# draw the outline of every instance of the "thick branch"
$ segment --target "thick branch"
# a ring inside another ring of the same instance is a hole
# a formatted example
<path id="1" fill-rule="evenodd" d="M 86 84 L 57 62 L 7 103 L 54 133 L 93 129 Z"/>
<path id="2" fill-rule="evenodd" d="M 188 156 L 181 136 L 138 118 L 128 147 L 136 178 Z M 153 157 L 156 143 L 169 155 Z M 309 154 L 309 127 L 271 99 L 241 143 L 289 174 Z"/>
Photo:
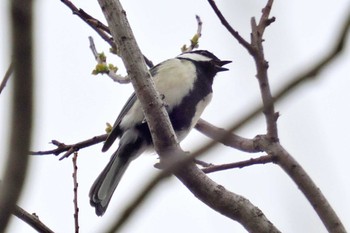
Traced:
<path id="1" fill-rule="evenodd" d="M 264 151 L 268 153 L 269 157 L 265 157 L 269 162 L 273 162 L 279 165 L 286 172 L 312 205 L 329 232 L 337 232 L 342 233 L 346 232 L 339 218 L 325 197 L 306 172 L 298 162 L 277 142 L 271 142 L 270 137 L 259 136 L 254 139 L 254 147 L 259 151 Z M 238 163 L 226 165 L 222 167 L 218 166 L 217 169 L 222 170 L 225 168 L 230 169 L 234 167 L 239 167 L 246 164 L 244 161 L 242 165 L 239 161 Z M 230 135 L 228 131 L 223 130 L 225 129 L 220 129 L 220 136 L 225 135 Z M 215 172 L 216 167 L 213 168 L 209 167 L 203 169 L 204 172 L 211 171 L 212 168 Z M 225 141 L 224 139 L 214 135 L 215 141 L 217 138 L 221 141 Z M 205 132 L 205 134 L 210 137 L 214 134 Z M 210 132 L 217 127 L 211 126 Z M 245 162 L 250 163 L 250 160 Z M 212 142 L 212 145 L 216 142 Z M 265 161 L 264 157 L 263 161 Z"/>
<path id="2" fill-rule="evenodd" d="M 106 18 L 113 37 L 116 43 L 125 66 L 134 88 L 137 96 L 143 108 L 147 122 L 151 132 L 154 145 L 156 152 L 161 155 L 164 150 L 178 147 L 176 136 L 169 119 L 168 115 L 161 99 L 154 86 L 154 83 L 146 67 L 145 62 L 129 25 L 126 14 L 119 1 L 115 0 L 98 0 L 99 3 Z"/>
<path id="3" fill-rule="evenodd" d="M 328 67 L 329 64 L 340 55 L 344 50 L 347 38 L 350 28 L 350 13 L 349 13 L 342 24 L 341 29 L 333 45 L 331 50 L 325 55 L 318 60 L 314 65 L 304 72 L 300 73 L 289 79 L 288 80 L 292 80 L 283 86 L 280 90 L 278 90 L 273 100 L 274 101 L 268 104 L 271 105 L 278 101 L 280 101 L 287 97 L 287 95 L 292 93 L 301 85 L 305 82 L 313 78 L 319 77 L 318 74 Z M 237 130 L 260 114 L 264 107 L 260 106 L 256 106 L 254 109 L 244 116 L 234 124 L 227 129 L 227 134 L 221 138 L 216 135 L 213 139 L 220 142 L 229 134 Z M 199 126 L 198 130 L 211 138 L 209 131 L 216 131 L 216 128 L 205 130 L 203 126 Z M 212 147 L 216 145 L 216 141 L 210 142 L 204 146 L 203 150 L 207 150 Z M 211 128 L 210 124 L 205 127 Z M 316 54 L 315 57 L 319 57 Z M 283 80 L 286 80 L 284 77 Z"/>
<path id="4" fill-rule="evenodd" d="M 11 26 L 12 56 L 14 74 L 13 81 L 11 118 L 11 130 L 9 140 L 9 145 L 7 154 L 7 163 L 4 167 L 6 168 L 3 181 L 1 185 L 0 196 L 0 232 L 4 232 L 12 212 L 15 208 L 15 205 L 20 195 L 26 174 L 28 162 L 28 152 L 30 147 L 33 112 L 33 56 L 32 13 L 33 1 L 12 0 L 10 8 L 11 12 Z"/>
<path id="5" fill-rule="evenodd" d="M 278 92 L 275 99 L 272 98 L 269 88 L 265 88 L 269 84 L 263 80 L 267 80 L 267 76 L 263 70 L 267 70 L 267 64 L 263 56 L 263 50 L 261 50 L 261 56 L 256 57 L 255 53 L 251 53 L 256 61 L 258 72 L 258 77 L 261 89 L 264 106 L 264 112 L 267 120 L 269 139 L 266 139 L 271 146 L 261 147 L 262 150 L 269 151 L 271 155 L 276 156 L 278 163 L 290 176 L 293 180 L 300 188 L 304 194 L 313 206 L 328 230 L 331 232 L 345 232 L 345 229 L 338 217 L 321 192 L 302 168 L 284 149 L 279 143 L 274 142 L 274 135 L 277 135 L 277 128 L 275 122 L 278 116 L 273 109 L 273 103 L 278 100 L 280 100 L 302 83 L 310 78 L 314 77 L 328 65 L 335 58 L 340 54 L 343 50 L 350 25 L 350 13 L 346 19 L 339 35 L 332 50 L 309 70 L 297 76 L 289 83 Z M 275 19 L 268 19 L 268 15 L 271 8 L 272 1 L 269 1 L 263 12 L 259 25 L 256 25 L 255 20 L 252 20 L 252 30 L 253 28 L 252 44 L 256 44 L 255 50 L 260 50 L 262 45 L 262 37 L 261 37 L 266 26 L 270 24 Z M 237 129 L 241 122 L 247 121 L 248 118 L 251 119 L 260 112 L 259 111 L 259 107 L 238 124 L 233 125 L 230 130 Z M 212 142 L 205 146 L 205 150 L 210 148 L 216 143 Z M 259 67 L 263 69 L 259 75 Z"/>
<path id="6" fill-rule="evenodd" d="M 259 83 L 264 106 L 264 110 L 267 126 L 267 134 L 262 141 L 261 149 L 265 151 L 270 155 L 276 157 L 276 161 L 282 168 L 293 180 L 304 194 L 314 208 L 327 229 L 331 232 L 346 232 L 345 229 L 337 215 L 322 193 L 305 171 L 289 153 L 278 143 L 277 125 L 276 123 L 278 115 L 274 110 L 273 100 L 268 81 L 267 70 L 268 66 L 265 60 L 262 43 L 263 41 L 263 33 L 267 25 L 271 22 L 268 18 L 273 0 L 269 0 L 267 5 L 263 10 L 263 14 L 258 25 L 256 25 L 254 17 L 252 20 L 252 45 L 256 48 L 256 53 L 254 57 L 258 72 L 257 76 Z"/>
<path id="7" fill-rule="evenodd" d="M 339 218 L 321 191 L 312 180 L 306 172 L 298 162 L 282 147 L 280 143 L 276 142 L 271 143 L 270 139 L 265 137 L 261 137 L 257 142 L 261 148 L 274 158 L 274 162 L 281 166 L 282 168 L 290 177 L 295 183 L 311 204 L 329 232 L 336 233 L 345 233 L 346 231 Z"/>
<path id="8" fill-rule="evenodd" d="M 163 160 L 166 152 L 171 152 L 167 159 L 172 158 L 179 158 L 179 151 L 176 138 L 165 109 L 162 105 L 161 99 L 155 90 L 151 79 L 145 68 L 141 53 L 138 48 L 126 18 L 126 14 L 117 0 L 98 0 L 105 15 L 113 36 L 118 46 L 127 70 L 135 89 L 135 91 L 141 103 L 149 126 L 151 131 L 156 151 L 158 152 Z M 192 163 L 188 163 L 174 169 L 176 176 L 201 200 L 215 210 L 243 224 L 249 231 L 262 232 L 279 232 L 266 218 L 261 211 L 249 203 L 246 199 L 228 191 L 208 178 L 202 171 Z M 175 149 L 170 151 L 168 148 Z"/>
<path id="9" fill-rule="evenodd" d="M 169 176 L 169 174 L 174 173 L 197 198 L 210 207 L 223 215 L 241 223 L 249 232 L 268 233 L 280 232 L 266 217 L 260 209 L 255 206 L 248 200 L 242 196 L 238 195 L 227 190 L 222 186 L 213 181 L 200 170 L 194 163 L 190 163 L 197 154 L 192 154 L 191 156 L 182 158 L 163 170 L 153 179 L 146 185 L 140 193 L 122 213 L 120 219 L 106 232 L 117 232 L 124 223 L 139 206 L 140 203 L 146 199 L 151 192 L 159 183 L 163 179 Z M 171 156 L 176 156 L 175 154 L 171 154 Z"/>
<path id="10" fill-rule="evenodd" d="M 243 151 L 251 153 L 260 152 L 258 148 L 257 149 L 254 143 L 254 140 L 241 137 L 231 132 L 226 131 L 225 129 L 219 128 L 202 119 L 200 119 L 196 125 L 195 128 L 200 132 L 208 137 L 225 145 Z"/>
<path id="11" fill-rule="evenodd" d="M 266 217 L 260 209 L 256 207 L 247 199 L 241 196 L 231 192 L 213 181 L 202 171 L 197 168 L 193 163 L 182 165 L 180 168 L 175 174 L 197 198 L 213 209 L 226 216 L 242 224 L 243 227 L 249 232 L 255 232 L 259 233 L 268 232 L 270 233 L 275 232 L 280 232 Z M 199 181 L 205 185 L 198 185 Z"/>

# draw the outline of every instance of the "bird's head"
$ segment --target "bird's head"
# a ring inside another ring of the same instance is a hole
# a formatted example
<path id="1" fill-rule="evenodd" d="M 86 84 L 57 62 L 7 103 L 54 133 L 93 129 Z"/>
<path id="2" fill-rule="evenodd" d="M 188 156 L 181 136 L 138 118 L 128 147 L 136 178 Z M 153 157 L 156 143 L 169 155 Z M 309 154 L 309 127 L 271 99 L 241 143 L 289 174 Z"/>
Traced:
<path id="1" fill-rule="evenodd" d="M 180 54 L 177 58 L 190 60 L 191 61 L 197 64 L 208 68 L 216 73 L 218 72 L 227 71 L 228 69 L 224 67 L 223 66 L 232 62 L 233 61 L 225 60 L 221 60 L 212 53 L 206 50 L 196 50 L 188 52 L 187 52 Z"/>

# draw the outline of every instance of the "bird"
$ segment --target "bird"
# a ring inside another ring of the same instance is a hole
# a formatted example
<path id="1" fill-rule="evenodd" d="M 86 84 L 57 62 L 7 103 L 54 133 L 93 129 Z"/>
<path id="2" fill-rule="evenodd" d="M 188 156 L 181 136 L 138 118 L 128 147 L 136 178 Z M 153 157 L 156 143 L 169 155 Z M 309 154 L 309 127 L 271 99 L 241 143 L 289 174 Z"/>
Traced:
<path id="1" fill-rule="evenodd" d="M 174 58 L 168 59 L 151 68 L 149 71 L 154 81 L 155 87 L 164 101 L 169 118 L 179 142 L 184 139 L 195 125 L 206 107 L 212 99 L 212 88 L 213 80 L 217 73 L 229 70 L 224 65 L 231 63 L 231 61 L 225 60 L 221 60 L 212 53 L 206 50 L 192 50 L 194 51 L 185 52 Z M 102 152 L 106 152 L 119 137 L 119 144 L 118 148 L 112 155 L 108 163 L 92 185 L 89 194 L 91 206 L 95 208 L 96 215 L 101 216 L 105 213 L 113 194 L 126 170 L 131 162 L 147 150 L 153 148 L 152 138 L 141 105 L 134 92 L 127 101 L 116 120 L 102 148 Z"/>

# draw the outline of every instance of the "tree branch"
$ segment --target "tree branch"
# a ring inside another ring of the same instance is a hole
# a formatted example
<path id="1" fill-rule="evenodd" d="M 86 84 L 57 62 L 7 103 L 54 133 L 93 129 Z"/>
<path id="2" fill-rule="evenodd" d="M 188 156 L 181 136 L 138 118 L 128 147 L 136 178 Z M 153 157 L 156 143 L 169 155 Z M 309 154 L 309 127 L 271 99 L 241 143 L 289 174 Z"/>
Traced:
<path id="1" fill-rule="evenodd" d="M 283 80 L 292 80 L 286 84 L 276 92 L 275 98 L 273 98 L 273 102 L 267 104 L 271 105 L 282 100 L 295 91 L 297 87 L 298 87 L 306 81 L 310 80 L 312 78 L 316 78 L 319 73 L 326 69 L 328 65 L 338 57 L 343 52 L 346 42 L 347 38 L 350 28 L 350 12 L 346 17 L 344 21 L 340 31 L 331 50 L 327 54 L 322 57 L 310 68 L 302 73 L 298 74 L 291 78 L 283 78 Z M 221 130 L 221 133 L 210 135 L 217 130 L 207 123 L 206 122 L 206 127 L 202 124 L 196 129 L 209 137 L 211 137 L 216 141 L 207 143 L 201 150 L 207 150 L 212 147 L 216 145 L 217 142 L 221 142 L 226 136 L 232 132 L 236 131 L 243 126 L 260 114 L 263 109 L 263 106 L 257 106 L 251 111 L 239 119 L 237 123 L 233 124 L 227 128 L 227 134 Z M 238 146 L 230 145 L 231 146 L 238 149 L 244 150 L 244 146 L 242 149 Z M 319 57 L 317 54 L 313 57 Z M 221 134 L 222 137 L 218 136 Z"/>
<path id="2" fill-rule="evenodd" d="M 121 55 L 133 84 L 137 95 L 141 103 L 149 126 L 151 131 L 155 148 L 163 161 L 166 159 L 165 164 L 173 164 L 166 162 L 173 158 L 182 160 L 183 156 L 179 156 L 181 152 L 177 144 L 177 140 L 159 96 L 155 91 L 153 83 L 146 71 L 142 57 L 127 21 L 125 12 L 117 0 L 99 0 L 100 5 L 105 15 L 113 36 L 120 49 Z M 266 218 L 260 210 L 252 205 L 247 199 L 228 191 L 208 178 L 201 170 L 192 163 L 181 163 L 181 166 L 176 166 L 174 173 L 194 194 L 198 198 L 210 207 L 226 216 L 238 221 L 250 231 L 263 232 L 279 232 Z M 140 195 L 147 195 L 143 193 Z"/>
<path id="3" fill-rule="evenodd" d="M 197 198 L 213 209 L 226 216 L 238 222 L 249 232 L 280 232 L 266 217 L 260 209 L 252 204 L 249 200 L 226 189 L 212 180 L 192 163 L 188 163 L 179 167 L 179 170 L 175 172 L 175 174 Z M 198 183 L 205 184 L 203 185 L 198 185 Z"/>
<path id="4" fill-rule="evenodd" d="M 43 223 L 39 220 L 39 218 L 35 213 L 31 214 L 26 211 L 20 207 L 18 206 L 16 206 L 13 212 L 13 214 L 17 217 L 22 220 L 33 228 L 37 231 L 41 233 L 52 233 L 54 232 Z"/>
<path id="5" fill-rule="evenodd" d="M 251 43 L 249 43 L 239 35 L 239 33 L 232 28 L 220 11 L 213 0 L 207 0 L 216 14 L 222 23 L 225 27 L 231 34 L 253 57 L 256 64 L 257 70 L 257 76 L 259 83 L 264 107 L 263 112 L 264 112 L 267 124 L 267 132 L 270 137 L 274 140 L 278 140 L 277 126 L 276 121 L 278 117 L 278 114 L 275 114 L 274 109 L 273 103 L 274 101 L 271 95 L 268 79 L 267 72 L 268 64 L 264 57 L 263 48 L 262 44 L 263 40 L 262 38 L 266 27 L 270 25 L 276 18 L 269 19 L 269 14 L 273 4 L 273 0 L 269 0 L 264 8 L 258 25 L 257 26 L 255 20 L 256 19 L 252 18 L 252 26 Z"/>
<path id="6" fill-rule="evenodd" d="M 336 213 L 320 190 L 302 167 L 278 142 L 271 142 L 271 140 L 265 136 L 261 136 L 257 142 L 262 150 L 266 151 L 269 155 L 273 157 L 275 162 L 284 170 L 295 183 L 308 200 L 322 221 L 329 232 L 336 233 L 346 233 L 345 227 L 343 225 Z"/>
<path id="7" fill-rule="evenodd" d="M 265 29 L 271 22 L 269 19 L 269 14 L 274 0 L 269 0 L 265 7 L 262 11 L 263 13 L 259 21 L 259 25 L 257 25 L 254 17 L 252 18 L 251 23 L 252 30 L 251 39 L 251 45 L 254 51 L 252 55 L 256 64 L 257 74 L 256 76 L 259 83 L 262 100 L 264 108 L 263 112 L 265 116 L 267 128 L 267 135 L 272 139 L 270 140 L 278 141 L 278 134 L 276 121 L 277 121 L 278 116 L 275 112 L 274 108 L 273 99 L 270 88 L 267 70 L 268 70 L 268 63 L 265 58 L 264 54 L 263 45 L 263 37 Z"/>
<path id="8" fill-rule="evenodd" d="M 91 16 L 82 9 L 80 8 L 78 9 L 71 1 L 67 0 L 61 0 L 61 2 L 71 9 L 73 14 L 76 15 L 92 28 L 94 30 L 114 49 L 116 49 L 116 47 L 112 37 L 110 35 L 110 31 L 108 27 L 98 20 Z"/>
<path id="9" fill-rule="evenodd" d="M 202 35 L 202 24 L 203 24 L 200 17 L 197 15 L 196 14 L 197 27 L 197 31 L 195 35 L 194 35 L 190 41 L 191 43 L 189 47 L 188 47 L 185 45 L 181 46 L 183 47 L 181 48 L 182 52 L 188 52 L 193 50 L 193 49 L 197 48 L 199 43 L 199 39 Z"/>
<path id="10" fill-rule="evenodd" d="M 11 63 L 8 68 L 0 85 L 0 94 L 1 94 L 5 87 L 10 77 L 13 72 L 13 67 L 12 63 Z"/>
<path id="11" fill-rule="evenodd" d="M 213 181 L 193 163 L 189 162 L 199 155 L 198 153 L 188 157 L 184 157 L 164 169 L 153 178 L 143 189 L 139 194 L 122 212 L 121 216 L 107 232 L 111 233 L 119 230 L 132 214 L 149 195 L 154 188 L 158 185 L 160 181 L 174 173 L 195 196 L 204 203 L 213 209 L 227 217 L 239 222 L 248 232 L 271 233 L 275 233 L 280 232 L 266 217 L 261 210 L 252 204 L 249 200 L 226 189 Z M 176 156 L 175 154 L 170 156 Z"/>
<path id="12" fill-rule="evenodd" d="M 273 0 L 269 0 L 266 6 L 263 10 L 263 14 L 258 25 L 256 25 L 254 17 L 252 20 L 252 44 L 256 51 L 254 58 L 258 72 L 257 77 L 259 82 L 264 108 L 264 113 L 267 125 L 267 133 L 263 140 L 260 148 L 262 149 L 270 155 L 275 157 L 277 162 L 282 168 L 292 179 L 295 182 L 314 208 L 327 229 L 331 232 L 346 232 L 339 218 L 325 197 L 306 172 L 297 162 L 278 142 L 277 124 L 276 123 L 278 116 L 274 110 L 273 98 L 270 89 L 267 72 L 268 66 L 264 56 L 262 42 L 263 33 L 267 25 L 270 25 L 269 16 Z"/>
<path id="13" fill-rule="evenodd" d="M 10 4 L 10 14 L 11 42 L 12 58 L 14 74 L 13 78 L 12 105 L 10 121 L 11 129 L 7 157 L 7 162 L 5 166 L 5 172 L 3 181 L 1 185 L 0 196 L 0 232 L 4 232 L 9 221 L 11 215 L 15 208 L 15 205 L 20 195 L 26 175 L 28 162 L 28 153 L 31 141 L 31 134 L 33 114 L 33 81 L 34 77 L 33 72 L 33 38 L 32 29 L 33 17 L 32 13 L 33 1 L 12 0 Z"/>
<path id="14" fill-rule="evenodd" d="M 226 129 L 219 128 L 202 119 L 200 119 L 196 125 L 195 128 L 200 132 L 210 138 L 225 145 L 242 151 L 251 153 L 260 152 L 260 151 L 255 145 L 254 140 L 244 138 L 232 133 L 225 130 Z"/>
<path id="15" fill-rule="evenodd" d="M 48 154 L 58 155 L 64 152 L 67 152 L 59 159 L 61 160 L 65 158 L 67 158 L 76 151 L 80 150 L 80 149 L 88 147 L 99 143 L 105 141 L 108 135 L 109 134 L 103 134 L 101 135 L 92 137 L 92 138 L 73 144 L 67 145 L 56 140 L 52 140 L 51 142 L 52 144 L 57 146 L 57 148 L 52 150 L 31 152 L 28 154 L 33 155 L 50 155 Z"/>
<path id="16" fill-rule="evenodd" d="M 334 58 L 338 56 L 343 49 L 345 43 L 348 30 L 349 26 L 349 16 L 343 28 L 342 33 L 340 33 L 339 39 L 331 52 L 322 59 L 311 69 L 297 76 L 293 79 L 291 83 L 288 84 L 279 91 L 276 96 L 276 99 L 272 100 L 274 101 L 266 105 L 271 105 L 276 101 L 283 99 L 286 95 L 292 91 L 300 84 L 304 81 L 310 79 L 308 78 L 314 77 L 326 67 Z M 260 108 L 262 107 L 258 108 L 251 114 L 248 117 L 245 121 L 246 122 L 250 119 L 251 119 L 259 113 L 260 113 L 262 108 Z M 238 126 L 243 124 L 244 123 L 239 123 L 241 124 L 237 124 L 231 129 L 236 128 L 240 127 Z M 269 19 L 265 21 L 268 24 L 272 21 Z M 216 143 L 212 143 L 213 146 Z"/>
<path id="17" fill-rule="evenodd" d="M 135 92 L 143 108 L 147 122 L 151 132 L 155 149 L 158 154 L 162 155 L 163 151 L 170 148 L 175 149 L 179 149 L 175 133 L 170 122 L 168 115 L 161 99 L 154 86 L 154 83 L 145 65 L 143 57 L 132 32 L 126 17 L 126 13 L 118 0 L 98 0 L 99 3 L 106 18 L 113 37 L 119 49 L 121 57 L 127 70 L 128 75 L 132 81 Z"/>
<path id="18" fill-rule="evenodd" d="M 225 164 L 215 165 L 210 166 L 203 168 L 202 169 L 203 172 L 207 174 L 210 173 L 220 171 L 237 168 L 241 168 L 254 165 L 260 164 L 264 164 L 274 162 L 274 157 L 269 155 L 265 155 L 257 158 L 252 158 L 248 160 Z"/>
<path id="19" fill-rule="evenodd" d="M 232 28 L 232 26 L 231 26 L 218 8 L 214 0 L 208 0 L 208 1 L 215 13 L 218 17 L 223 25 L 240 44 L 249 51 L 250 54 L 254 53 L 253 52 L 253 50 L 250 44 L 242 37 L 240 35 L 237 31 Z"/>
<path id="20" fill-rule="evenodd" d="M 80 18 L 101 36 L 101 38 L 105 40 L 111 47 L 113 51 L 118 51 L 118 48 L 117 48 L 110 31 L 109 28 L 100 21 L 87 13 L 82 9 L 80 8 L 78 9 L 71 1 L 67 0 L 61 0 L 62 3 L 72 10 L 73 14 L 78 16 Z M 146 63 L 148 67 L 152 67 L 154 66 L 151 60 L 150 60 L 145 56 L 143 55 Z"/>
<path id="21" fill-rule="evenodd" d="M 298 186 L 312 205 L 327 229 L 331 232 L 346 232 L 340 220 L 326 199 L 311 179 L 298 163 L 294 159 L 277 141 L 277 126 L 276 122 L 278 115 L 274 112 L 273 105 L 275 101 L 279 100 L 304 81 L 315 76 L 323 69 L 343 50 L 350 23 L 350 13 L 347 17 L 333 49 L 313 67 L 308 71 L 294 78 L 292 82 L 288 84 L 277 94 L 275 99 L 273 99 L 269 87 L 267 76 L 267 63 L 264 58 L 262 47 L 262 36 L 266 26 L 273 22 L 274 18 L 268 20 L 268 16 L 273 1 L 270 0 L 263 11 L 263 15 L 258 26 L 253 18 L 252 21 L 252 46 L 254 46 L 254 54 L 249 50 L 255 60 L 258 72 L 257 76 L 259 81 L 263 103 L 265 116 L 267 124 L 267 136 L 263 137 L 265 142 L 259 146 L 261 150 L 267 151 L 269 155 L 276 157 L 277 162 L 286 172 Z M 251 118 L 259 112 L 257 109 L 248 116 Z M 237 129 L 239 124 L 235 124 L 230 130 Z M 209 149 L 213 144 L 207 144 L 205 149 Z M 227 133 L 223 135 L 228 135 L 228 131 Z"/>
<path id="22" fill-rule="evenodd" d="M 105 53 L 98 53 L 92 37 L 90 36 L 89 35 L 90 48 L 94 56 L 97 63 L 96 67 L 95 68 L 92 73 L 93 74 L 95 75 L 100 74 L 107 74 L 112 80 L 121 84 L 124 84 L 132 82 L 128 76 L 124 77 L 123 76 L 116 73 L 118 69 L 114 66 L 110 64 L 108 66 L 106 61 L 107 57 L 103 54 Z"/>
<path id="23" fill-rule="evenodd" d="M 79 214 L 78 195 L 78 177 L 77 179 L 78 168 L 77 164 L 78 152 L 75 151 L 72 159 L 73 169 L 72 177 L 73 179 L 73 194 L 74 214 L 74 219 L 75 233 L 79 233 Z"/>
<path id="24" fill-rule="evenodd" d="M 322 221 L 329 232 L 334 232 L 345 233 L 346 231 L 341 221 L 319 188 L 315 184 L 306 172 L 298 162 L 281 146 L 279 142 L 271 142 L 270 138 L 265 136 L 257 136 L 254 140 L 255 148 L 260 151 L 265 151 L 270 156 L 272 161 L 280 166 L 290 177 L 297 185 L 301 191 L 312 205 Z M 192 154 L 201 153 L 208 150 L 213 147 L 217 143 L 214 141 L 209 143 L 199 150 Z M 225 131 L 223 129 L 221 133 L 222 138 L 218 137 L 219 141 L 222 141 L 226 134 L 228 136 L 230 131 L 223 132 Z M 231 128 L 238 128 L 235 126 L 241 124 L 237 124 Z M 211 134 L 206 133 L 207 137 Z"/>

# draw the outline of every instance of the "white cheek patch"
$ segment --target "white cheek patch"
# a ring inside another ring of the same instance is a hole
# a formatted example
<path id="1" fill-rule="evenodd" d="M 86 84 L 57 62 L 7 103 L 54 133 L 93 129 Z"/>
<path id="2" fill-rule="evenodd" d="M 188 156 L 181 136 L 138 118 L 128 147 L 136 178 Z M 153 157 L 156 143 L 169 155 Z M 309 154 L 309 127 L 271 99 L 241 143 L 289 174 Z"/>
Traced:
<path id="1" fill-rule="evenodd" d="M 177 59 L 170 59 L 164 65 L 159 67 L 158 74 L 154 77 L 155 85 L 157 90 L 160 94 L 164 94 L 165 98 L 164 100 L 167 105 L 169 110 L 180 104 L 182 100 L 191 90 L 197 78 L 196 75 L 196 69 L 194 65 L 190 61 Z"/>
<path id="2" fill-rule="evenodd" d="M 178 58 L 183 58 L 192 60 L 197 61 L 208 61 L 212 60 L 212 59 L 203 55 L 196 53 L 185 53 L 180 55 L 179 54 Z"/>

